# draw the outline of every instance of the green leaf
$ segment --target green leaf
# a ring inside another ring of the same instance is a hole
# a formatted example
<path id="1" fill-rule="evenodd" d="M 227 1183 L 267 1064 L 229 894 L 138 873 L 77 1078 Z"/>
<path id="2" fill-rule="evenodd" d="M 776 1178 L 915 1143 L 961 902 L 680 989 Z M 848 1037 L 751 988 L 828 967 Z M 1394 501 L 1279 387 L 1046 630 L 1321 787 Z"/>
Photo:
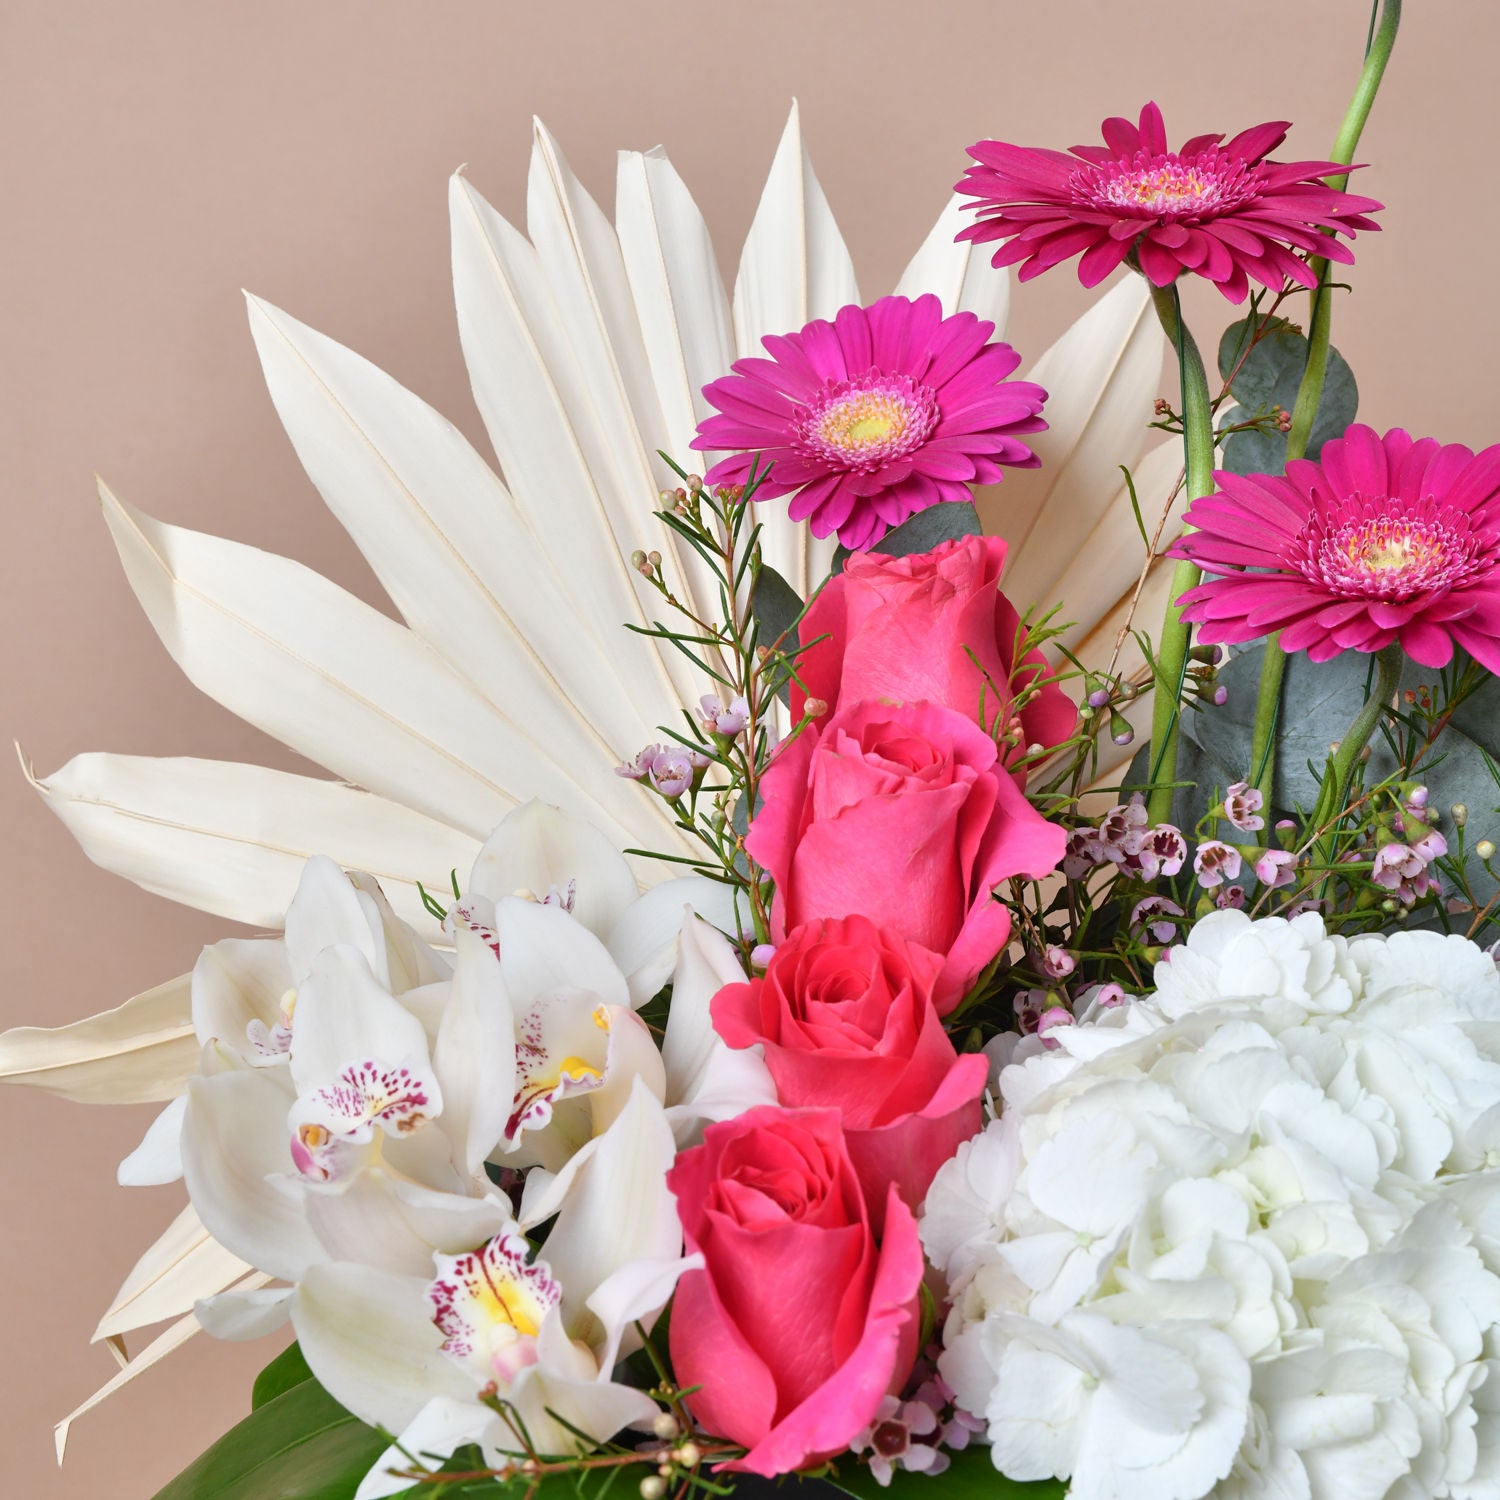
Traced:
<path id="1" fill-rule="evenodd" d="M 787 654 L 795 653 L 799 645 L 794 623 L 803 612 L 803 602 L 789 583 L 773 568 L 763 565 L 759 570 L 752 599 L 752 612 L 758 624 L 760 645 L 769 646 L 784 636 L 780 650 Z"/>
<path id="2" fill-rule="evenodd" d="M 1276 805 L 1285 810 L 1297 805 L 1309 810 L 1316 800 L 1331 743 L 1341 740 L 1364 704 L 1371 658 L 1351 651 L 1325 664 L 1312 664 L 1302 652 L 1291 655 L 1286 663 L 1274 767 Z M 1250 766 L 1253 721 L 1265 647 L 1261 645 L 1238 653 L 1219 669 L 1218 681 L 1228 689 L 1228 700 L 1221 708 L 1209 708 L 1189 716 L 1188 731 L 1222 772 L 1225 784 L 1248 778 L 1254 769 Z"/>
<path id="3" fill-rule="evenodd" d="M 975 506 L 969 502 L 942 502 L 922 510 L 901 525 L 892 529 L 869 549 L 893 556 L 906 556 L 928 552 L 945 542 L 966 536 L 983 534 Z M 836 550 L 833 572 L 841 571 L 850 551 L 842 546 Z"/>
<path id="4" fill-rule="evenodd" d="M 313 1377 L 297 1342 L 293 1343 L 273 1360 L 256 1376 L 252 1392 L 252 1411 L 257 1410 L 278 1396 Z"/>
<path id="5" fill-rule="evenodd" d="M 1179 738 L 1179 751 L 1176 775 L 1172 779 L 1182 784 L 1174 788 L 1170 821 L 1190 837 L 1197 822 L 1207 810 L 1215 787 L 1221 789 L 1240 777 L 1224 774 L 1224 769 L 1192 738 L 1191 727 L 1202 715 L 1190 709 L 1184 717 L 1184 732 Z M 1145 743 L 1136 754 L 1122 779 L 1122 785 L 1130 790 L 1121 793 L 1122 800 L 1136 790 L 1145 791 L 1149 781 L 1150 745 Z M 1201 713 L 1214 713 L 1219 711 L 1209 707 Z"/>
<path id="6" fill-rule="evenodd" d="M 938 1478 L 897 1469 L 888 1487 L 882 1487 L 867 1465 L 844 1459 L 836 1476 L 829 1476 L 828 1483 L 858 1500 L 955 1500 L 1063 1500 L 1067 1492 L 1065 1483 L 1056 1480 L 1024 1482 L 1008 1479 L 993 1467 L 988 1446 L 976 1445 L 952 1454 L 949 1468 Z"/>
<path id="7" fill-rule="evenodd" d="M 157 1494 L 154 1500 L 351 1500 L 361 1480 L 388 1446 L 388 1439 L 350 1414 L 310 1378 L 266 1400 Z"/>
<path id="8" fill-rule="evenodd" d="M 1234 414 L 1236 420 L 1267 412 L 1274 405 L 1293 411 L 1308 356 L 1308 340 L 1289 323 L 1280 319 L 1250 352 L 1232 382 L 1231 393 L 1240 410 Z M 1350 367 L 1336 349 L 1330 349 L 1325 381 L 1306 456 L 1316 458 L 1324 442 L 1341 435 L 1355 417 L 1358 404 L 1357 385 Z M 1223 450 L 1223 468 L 1235 473 L 1281 474 L 1285 469 L 1286 435 L 1275 432 L 1246 431 L 1230 435 Z M 1220 376 L 1227 381 L 1249 336 L 1249 319 L 1230 325 L 1221 339 L 1218 355 Z"/>

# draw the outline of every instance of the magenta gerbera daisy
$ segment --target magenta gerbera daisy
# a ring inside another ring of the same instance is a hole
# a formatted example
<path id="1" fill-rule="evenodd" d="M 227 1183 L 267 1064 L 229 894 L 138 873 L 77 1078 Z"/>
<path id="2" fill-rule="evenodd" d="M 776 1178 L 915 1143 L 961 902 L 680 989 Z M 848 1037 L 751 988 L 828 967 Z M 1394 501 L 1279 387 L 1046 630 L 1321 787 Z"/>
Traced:
<path id="1" fill-rule="evenodd" d="M 1040 413 L 1047 394 L 1036 384 L 1008 380 L 1020 358 L 1007 343 L 989 341 L 996 325 L 965 311 L 944 317 L 938 297 L 928 294 L 915 299 L 884 297 L 869 307 L 845 306 L 831 321 L 816 319 L 797 332 L 762 339 L 770 358 L 745 358 L 703 391 L 718 413 L 701 422 L 694 449 L 733 452 L 713 465 L 704 478 L 711 484 L 740 484 L 770 464 L 769 476 L 754 493 L 765 500 L 794 492 L 788 513 L 821 537 L 834 533 L 851 550 L 868 550 L 890 529 L 936 503 L 971 499 L 970 486 L 1000 480 L 1001 466 L 1036 467 L 1039 461 L 1019 436 L 1045 429 Z"/>
<path id="2" fill-rule="evenodd" d="M 1007 241 L 992 256 L 995 267 L 1019 263 L 1022 281 L 1079 255 L 1079 279 L 1094 287 L 1130 256 L 1154 286 L 1168 286 L 1184 270 L 1206 277 L 1234 303 L 1246 298 L 1249 278 L 1279 290 L 1286 279 L 1311 287 L 1316 279 L 1296 249 L 1348 264 L 1353 251 L 1324 229 L 1347 235 L 1380 227 L 1366 215 L 1383 207 L 1376 201 L 1330 188 L 1319 179 L 1352 169 L 1327 161 L 1275 162 L 1266 158 L 1286 137 L 1287 122 L 1269 122 L 1241 132 L 1225 143 L 1222 134 L 1199 135 L 1170 152 L 1159 106 L 1148 102 L 1135 125 L 1120 117 L 1103 121 L 1104 146 L 1074 146 L 1071 154 L 986 140 L 969 148 L 975 162 L 954 190 L 973 199 L 979 219 L 957 237 L 978 242 Z"/>
<path id="3" fill-rule="evenodd" d="M 1194 529 L 1170 550 L 1219 575 L 1182 595 L 1183 613 L 1205 642 L 1241 642 L 1279 631 L 1281 647 L 1322 662 L 1348 649 L 1371 653 L 1397 642 L 1409 657 L 1427 667 L 1445 666 L 1458 645 L 1493 673 L 1500 669 L 1500 444 L 1479 452 L 1394 429 L 1383 436 L 1358 424 L 1322 448 L 1319 461 L 1294 460 L 1283 477 L 1216 473 L 1219 491 L 1192 502 L 1184 521 Z"/>

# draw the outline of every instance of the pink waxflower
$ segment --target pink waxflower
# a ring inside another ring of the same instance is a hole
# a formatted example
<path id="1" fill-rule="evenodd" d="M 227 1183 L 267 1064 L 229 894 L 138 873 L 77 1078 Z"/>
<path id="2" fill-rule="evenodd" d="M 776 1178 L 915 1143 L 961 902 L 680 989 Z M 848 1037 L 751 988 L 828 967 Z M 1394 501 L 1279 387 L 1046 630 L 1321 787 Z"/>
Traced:
<path id="1" fill-rule="evenodd" d="M 1433 668 L 1447 666 L 1457 645 L 1494 673 L 1500 665 L 1500 444 L 1479 452 L 1394 430 L 1382 435 L 1357 424 L 1323 447 L 1319 460 L 1289 463 L 1285 477 L 1216 473 L 1219 491 L 1192 503 L 1184 520 L 1192 529 L 1169 552 L 1189 559 L 1216 577 L 1182 595 L 1183 618 L 1198 624 L 1200 640 L 1241 643 L 1279 630 L 1281 647 L 1323 662 L 1348 649 L 1371 653 L 1397 642 L 1414 661 Z"/>
<path id="2" fill-rule="evenodd" d="M 1223 801 L 1224 815 L 1227 821 L 1238 830 L 1246 832 L 1255 832 L 1264 829 L 1264 819 L 1259 815 L 1263 806 L 1263 795 L 1258 789 L 1252 788 L 1243 780 L 1230 785 L 1225 793 Z"/>
<path id="3" fill-rule="evenodd" d="M 1239 850 L 1218 840 L 1206 840 L 1201 842 L 1194 858 L 1194 869 L 1199 885 L 1206 889 L 1211 889 L 1237 877 L 1241 869 L 1242 857 Z"/>
<path id="4" fill-rule="evenodd" d="M 1049 1035 L 1052 1030 L 1077 1024 L 1076 1019 L 1071 1010 L 1062 1005 L 1054 1005 L 1043 1010 L 1037 1021 L 1036 1033 L 1042 1040 L 1043 1046 L 1050 1050 L 1055 1050 L 1059 1045 L 1058 1041 Z"/>
<path id="5" fill-rule="evenodd" d="M 1118 117 L 1103 122 L 1104 145 L 1071 147 L 1071 154 L 986 140 L 969 149 L 975 161 L 955 190 L 974 199 L 979 221 L 957 236 L 974 242 L 1005 241 L 992 257 L 996 267 L 1020 263 L 1023 282 L 1079 254 L 1079 280 L 1092 288 L 1130 257 L 1154 286 L 1169 286 L 1184 270 L 1205 277 L 1234 303 L 1245 300 L 1250 278 L 1279 291 L 1287 279 L 1312 288 L 1317 280 L 1299 250 L 1349 264 L 1354 254 L 1334 236 L 1379 228 L 1368 216 L 1382 204 L 1330 188 L 1321 179 L 1350 169 L 1321 161 L 1275 162 L 1266 158 L 1286 137 L 1287 122 L 1271 122 L 1245 130 L 1225 143 L 1222 134 L 1199 135 L 1170 152 L 1159 107 L 1148 102 L 1135 125 Z"/>
<path id="6" fill-rule="evenodd" d="M 1370 878 L 1374 883 L 1395 892 L 1406 882 L 1414 879 L 1425 872 L 1426 864 L 1417 852 L 1404 844 L 1393 842 L 1382 846 L 1375 855 Z"/>
<path id="7" fill-rule="evenodd" d="M 1122 863 L 1139 848 L 1139 838 L 1150 825 L 1144 798 L 1140 793 L 1136 793 L 1124 804 L 1115 805 L 1102 817 L 1096 838 L 1103 847 L 1104 857 L 1116 863 Z"/>
<path id="8" fill-rule="evenodd" d="M 1267 850 L 1256 857 L 1254 869 L 1257 879 L 1271 890 L 1294 884 L 1296 878 L 1297 856 L 1293 851 Z"/>
<path id="9" fill-rule="evenodd" d="M 1069 832 L 1060 868 L 1065 876 L 1071 880 L 1083 879 L 1092 869 L 1107 861 L 1104 846 L 1089 830 L 1075 829 Z"/>
<path id="10" fill-rule="evenodd" d="M 1180 830 L 1169 824 L 1160 824 L 1136 835 L 1124 863 L 1125 867 L 1148 881 L 1154 880 L 1160 876 L 1170 878 L 1180 871 L 1187 858 L 1187 843 Z"/>
<path id="11" fill-rule="evenodd" d="M 1185 917 L 1184 909 L 1175 902 L 1163 896 L 1148 896 L 1136 903 L 1130 915 L 1129 926 L 1132 934 L 1138 937 L 1149 936 L 1159 944 L 1170 942 L 1177 934 L 1177 923 L 1172 919 Z"/>
<path id="12" fill-rule="evenodd" d="M 856 1455 L 869 1451 L 869 1468 L 882 1488 L 890 1485 L 896 1468 L 935 1476 L 946 1471 L 951 1461 L 936 1445 L 942 1440 L 937 1410 L 918 1394 L 915 1400 L 904 1402 L 893 1396 L 884 1397 L 871 1425 L 853 1439 L 851 1449 Z M 914 1438 L 933 1437 L 932 1443 L 913 1442 Z"/>
<path id="13" fill-rule="evenodd" d="M 1072 974 L 1076 967 L 1076 959 L 1061 946 L 1049 943 L 1045 949 L 1040 961 L 1040 966 L 1044 975 L 1053 979 L 1063 979 Z"/>
<path id="14" fill-rule="evenodd" d="M 929 293 L 914 300 L 886 296 L 867 308 L 846 305 L 832 321 L 817 319 L 799 331 L 762 339 L 770 357 L 736 360 L 732 373 L 705 386 L 703 394 L 718 412 L 701 422 L 693 449 L 731 451 L 704 476 L 708 484 L 742 484 L 768 464 L 775 466 L 754 492 L 758 500 L 795 493 L 788 512 L 793 520 L 808 520 L 814 536 L 836 533 L 843 546 L 863 552 L 917 512 L 943 501 L 970 501 L 970 486 L 1000 481 L 1002 466 L 1036 467 L 1039 461 L 1020 437 L 1046 428 L 1039 414 L 1047 394 L 1036 384 L 1008 380 L 1020 358 L 1008 344 L 989 341 L 995 325 L 966 311 L 944 318 L 939 298 Z"/>

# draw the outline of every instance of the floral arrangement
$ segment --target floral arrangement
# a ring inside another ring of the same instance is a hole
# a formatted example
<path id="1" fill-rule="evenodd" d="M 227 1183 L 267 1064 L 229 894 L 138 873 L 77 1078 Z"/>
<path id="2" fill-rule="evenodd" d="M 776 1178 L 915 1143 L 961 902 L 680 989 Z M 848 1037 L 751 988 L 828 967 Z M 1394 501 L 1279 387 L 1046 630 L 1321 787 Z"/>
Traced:
<path id="1" fill-rule="evenodd" d="M 197 686 L 334 773 L 328 781 L 237 765 L 85 755 L 35 785 L 93 858 L 146 887 L 261 930 L 207 947 L 189 974 L 75 1025 L 0 1037 L 3 1076 L 85 1101 L 163 1104 L 119 1180 L 184 1184 L 189 1206 L 142 1257 L 98 1326 L 123 1366 L 58 1432 L 190 1338 L 292 1337 L 257 1380 L 250 1412 L 157 1500 L 380 1500 L 381 1496 L 722 1495 L 777 1479 L 869 1497 L 883 1490 L 1115 1500 L 1473 1500 L 1500 1494 L 1500 993 L 1495 835 L 1500 818 L 1500 445 L 1482 452 L 1357 423 L 1354 378 L 1330 342 L 1335 291 L 1382 206 L 1347 189 L 1358 140 L 1396 38 L 1400 0 L 1383 0 L 1341 134 L 1327 160 L 1280 160 L 1284 123 L 1171 142 L 1155 104 L 1068 153 L 986 140 L 893 294 L 863 301 L 792 115 L 729 298 L 690 196 L 660 152 L 624 154 L 612 226 L 538 129 L 527 237 L 454 178 L 454 277 L 463 347 L 504 482 L 443 418 L 349 351 L 253 298 L 250 319 L 276 407 L 315 485 L 366 555 L 405 623 L 371 610 L 289 561 L 154 521 L 104 491 L 105 512 L 133 586 L 167 647 Z M 1029 370 L 1003 338 L 1012 264 L 1021 282 L 1075 259 L 1083 284 L 1114 284 Z M 1196 275 L 1236 306 L 1210 378 L 1177 290 Z M 1175 356 L 1180 396 L 1159 394 L 1163 353 Z"/>

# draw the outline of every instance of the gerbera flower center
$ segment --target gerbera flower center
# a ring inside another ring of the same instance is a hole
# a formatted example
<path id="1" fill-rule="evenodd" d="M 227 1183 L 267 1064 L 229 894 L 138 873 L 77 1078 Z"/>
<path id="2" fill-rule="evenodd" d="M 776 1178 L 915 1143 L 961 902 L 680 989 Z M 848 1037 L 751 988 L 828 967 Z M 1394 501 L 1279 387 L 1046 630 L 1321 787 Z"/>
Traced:
<path id="1" fill-rule="evenodd" d="M 842 469 L 870 473 L 910 453 L 925 441 L 940 419 L 936 392 L 908 376 L 871 372 L 855 379 L 827 383 L 799 410 L 793 420 L 795 444 L 805 456 Z"/>
<path id="2" fill-rule="evenodd" d="M 1070 184 L 1076 201 L 1085 206 L 1119 215 L 1168 221 L 1216 217 L 1235 209 L 1254 196 L 1258 186 L 1258 169 L 1210 150 L 1185 159 L 1174 153 L 1150 156 L 1143 152 L 1108 163 L 1082 166 L 1073 173 Z"/>
<path id="3" fill-rule="evenodd" d="M 1429 504 L 1414 512 L 1397 499 L 1384 497 L 1371 499 L 1355 495 L 1325 513 L 1312 516 L 1295 541 L 1293 562 L 1305 576 L 1346 597 L 1404 601 L 1419 593 L 1454 587 L 1484 568 L 1483 552 L 1464 512 Z"/>

